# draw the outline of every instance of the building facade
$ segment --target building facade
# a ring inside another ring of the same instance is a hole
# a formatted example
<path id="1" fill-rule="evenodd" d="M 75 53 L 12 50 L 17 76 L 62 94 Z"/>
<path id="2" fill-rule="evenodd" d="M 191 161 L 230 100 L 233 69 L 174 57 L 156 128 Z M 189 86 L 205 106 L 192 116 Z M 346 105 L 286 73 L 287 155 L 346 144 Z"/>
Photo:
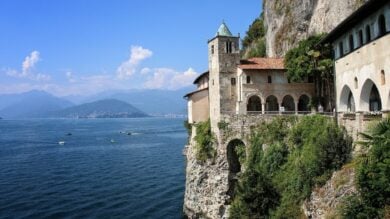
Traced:
<path id="1" fill-rule="evenodd" d="M 389 0 L 371 0 L 359 9 L 344 21 L 330 33 L 322 42 L 329 43 L 333 46 L 335 62 L 335 72 L 336 106 L 340 124 L 344 125 L 351 130 L 356 137 L 357 133 L 363 131 L 365 127 L 365 121 L 369 121 L 376 115 L 380 118 L 382 113 L 390 112 L 390 4 Z"/>

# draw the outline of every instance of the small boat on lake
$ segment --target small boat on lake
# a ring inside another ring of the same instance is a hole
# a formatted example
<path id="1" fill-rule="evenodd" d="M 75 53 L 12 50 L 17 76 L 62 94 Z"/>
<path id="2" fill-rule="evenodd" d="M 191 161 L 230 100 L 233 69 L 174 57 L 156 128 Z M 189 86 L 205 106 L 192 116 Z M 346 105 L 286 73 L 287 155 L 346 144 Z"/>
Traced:
<path id="1" fill-rule="evenodd" d="M 65 145 L 65 141 L 59 141 L 58 144 L 61 145 Z"/>

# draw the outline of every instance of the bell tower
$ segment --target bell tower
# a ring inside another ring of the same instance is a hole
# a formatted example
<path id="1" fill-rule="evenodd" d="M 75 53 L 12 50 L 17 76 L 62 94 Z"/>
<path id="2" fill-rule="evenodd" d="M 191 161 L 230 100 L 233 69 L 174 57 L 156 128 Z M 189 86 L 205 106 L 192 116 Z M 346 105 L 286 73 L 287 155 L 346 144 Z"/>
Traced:
<path id="1" fill-rule="evenodd" d="M 240 61 L 240 51 L 239 44 L 240 36 L 233 36 L 224 21 L 219 28 L 214 38 L 208 41 L 209 81 L 209 90 L 210 112 L 211 125 L 213 130 L 217 130 L 218 121 L 220 123 L 221 114 L 228 113 L 235 113 L 237 97 L 238 97 L 237 90 L 238 83 L 237 72 L 237 67 Z"/>

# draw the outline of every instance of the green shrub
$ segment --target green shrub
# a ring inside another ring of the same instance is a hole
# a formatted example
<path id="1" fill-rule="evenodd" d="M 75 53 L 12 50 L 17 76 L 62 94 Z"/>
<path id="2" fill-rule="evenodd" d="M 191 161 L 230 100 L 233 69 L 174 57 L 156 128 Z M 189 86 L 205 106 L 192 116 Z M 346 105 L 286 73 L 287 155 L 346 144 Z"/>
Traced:
<path id="1" fill-rule="evenodd" d="M 241 165 L 245 165 L 246 159 L 246 149 L 245 145 L 241 144 L 240 144 L 238 145 L 234 148 L 234 149 L 238 157 L 239 161 Z"/>
<path id="2" fill-rule="evenodd" d="M 390 206 L 390 126 L 390 119 L 386 119 L 369 129 L 368 133 L 362 134 L 364 141 L 359 143 L 370 148 L 369 149 L 368 153 L 360 158 L 357 170 L 356 178 L 359 194 L 351 197 L 341 205 L 341 214 L 345 216 L 345 218 L 383 218 L 386 206 Z"/>
<path id="3" fill-rule="evenodd" d="M 189 120 L 185 120 L 183 123 L 185 124 L 183 124 L 187 131 L 189 138 L 191 137 L 192 133 L 192 125 L 187 121 Z"/>
<path id="4" fill-rule="evenodd" d="M 236 188 L 237 191 L 236 196 L 232 204 L 230 212 L 230 218 L 235 218 L 239 219 L 244 218 L 266 218 L 267 215 L 269 215 L 269 211 L 278 205 L 279 196 L 272 184 L 270 179 L 258 169 L 254 168 L 250 168 L 243 173 L 243 175 Z"/>
<path id="5" fill-rule="evenodd" d="M 346 136 L 345 130 L 340 129 L 330 118 L 321 116 L 307 116 L 298 121 L 296 117 L 279 117 L 268 123 L 264 123 L 255 129 L 251 136 L 248 157 L 246 161 L 247 168 L 240 178 L 237 188 L 237 193 L 232 203 L 231 218 L 297 218 L 303 215 L 300 207 L 302 203 L 311 193 L 314 186 L 324 184 L 329 178 L 332 172 L 342 166 L 349 158 L 352 146 L 352 140 Z M 266 144 L 266 150 L 262 150 Z"/>
<path id="6" fill-rule="evenodd" d="M 228 123 L 225 121 L 219 121 L 221 122 L 217 122 L 219 123 L 217 124 L 219 129 L 221 130 L 225 130 L 229 127 L 229 123 Z"/>
<path id="7" fill-rule="evenodd" d="M 211 158 L 215 158 L 216 154 L 216 151 L 213 146 L 215 141 L 215 137 L 211 131 L 210 120 L 206 121 L 208 122 L 199 122 L 196 126 L 196 135 L 194 139 L 196 143 L 196 157 L 198 161 L 204 162 L 209 159 Z"/>

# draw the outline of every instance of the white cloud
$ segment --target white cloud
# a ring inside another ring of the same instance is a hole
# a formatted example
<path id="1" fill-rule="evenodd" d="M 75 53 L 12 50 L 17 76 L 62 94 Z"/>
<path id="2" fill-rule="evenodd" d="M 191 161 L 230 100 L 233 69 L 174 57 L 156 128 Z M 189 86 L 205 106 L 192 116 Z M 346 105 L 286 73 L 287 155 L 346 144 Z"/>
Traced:
<path id="1" fill-rule="evenodd" d="M 194 69 L 190 68 L 188 70 L 180 74 L 180 73 L 173 76 L 171 80 L 170 79 L 170 83 L 169 87 L 170 87 L 173 89 L 179 88 L 191 85 L 192 84 L 194 79 L 196 78 L 198 74 Z"/>
<path id="2" fill-rule="evenodd" d="M 191 68 L 184 72 L 178 72 L 172 69 L 168 68 L 156 68 L 158 69 L 154 69 L 154 73 L 153 76 L 149 77 L 144 84 L 144 87 L 150 89 L 169 89 L 173 90 L 177 89 L 191 85 L 193 81 L 196 77 L 199 74 L 196 72 Z"/>
<path id="3" fill-rule="evenodd" d="M 40 81 L 47 81 L 51 79 L 52 78 L 48 75 L 40 73 L 35 74 L 32 71 L 37 63 L 41 60 L 39 51 L 32 51 L 30 55 L 25 58 L 22 64 L 22 67 L 21 72 L 17 71 L 18 70 L 8 68 L 5 71 L 8 76 L 20 78 L 26 78 L 31 80 Z"/>
<path id="4" fill-rule="evenodd" d="M 149 68 L 144 68 L 140 71 L 141 75 L 145 75 L 150 73 L 152 70 Z"/>
<path id="5" fill-rule="evenodd" d="M 74 77 L 72 72 L 70 71 L 68 71 L 65 73 L 66 77 L 67 78 L 69 83 L 73 83 L 77 82 L 77 79 Z"/>
<path id="6" fill-rule="evenodd" d="M 22 65 L 22 76 L 28 76 L 30 72 L 31 69 L 34 68 L 35 64 L 40 60 L 40 53 L 37 51 L 32 51 L 29 57 L 28 55 L 23 62 Z"/>
<path id="7" fill-rule="evenodd" d="M 36 79 L 34 80 L 41 81 L 49 81 L 51 78 L 51 76 L 44 74 L 39 73 L 35 75 L 32 77 Z"/>
<path id="8" fill-rule="evenodd" d="M 118 78 L 123 79 L 125 79 L 131 76 L 135 73 L 136 69 L 141 62 L 146 59 L 152 56 L 153 52 L 140 46 L 132 46 L 131 49 L 130 59 L 124 62 L 119 66 L 117 70 L 117 74 Z"/>

